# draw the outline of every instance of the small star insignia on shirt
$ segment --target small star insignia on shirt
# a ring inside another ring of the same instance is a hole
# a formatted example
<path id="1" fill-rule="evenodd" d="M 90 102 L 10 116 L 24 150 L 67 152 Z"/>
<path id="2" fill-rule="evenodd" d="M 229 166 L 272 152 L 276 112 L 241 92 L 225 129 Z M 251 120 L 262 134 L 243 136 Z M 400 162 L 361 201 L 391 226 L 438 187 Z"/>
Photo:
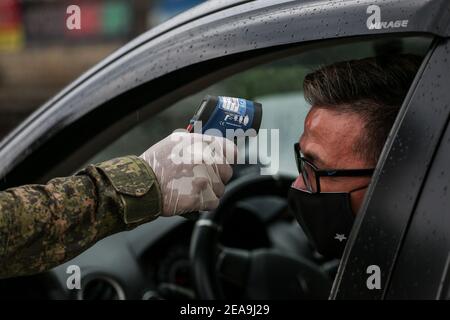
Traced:
<path id="1" fill-rule="evenodd" d="M 335 234 L 337 235 L 333 238 L 340 241 L 338 242 L 341 242 L 347 239 L 344 234 Z"/>

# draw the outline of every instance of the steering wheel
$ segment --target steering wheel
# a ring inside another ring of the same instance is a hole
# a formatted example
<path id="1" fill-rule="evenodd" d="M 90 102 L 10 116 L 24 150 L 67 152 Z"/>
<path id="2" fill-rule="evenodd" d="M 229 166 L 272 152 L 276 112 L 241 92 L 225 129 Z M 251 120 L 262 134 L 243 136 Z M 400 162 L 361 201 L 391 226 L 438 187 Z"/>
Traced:
<path id="1" fill-rule="evenodd" d="M 221 281 L 225 279 L 243 290 L 247 299 L 282 299 L 327 298 L 331 289 L 332 281 L 326 273 L 310 260 L 297 256 L 289 255 L 271 248 L 266 248 L 249 251 L 240 249 L 226 247 L 220 244 L 219 240 L 223 225 L 237 201 L 256 196 L 275 196 L 286 197 L 292 182 L 292 177 L 280 176 L 256 176 L 239 178 L 229 184 L 227 190 L 216 210 L 202 216 L 196 223 L 191 240 L 190 254 L 193 275 L 199 299 L 225 299 Z"/>

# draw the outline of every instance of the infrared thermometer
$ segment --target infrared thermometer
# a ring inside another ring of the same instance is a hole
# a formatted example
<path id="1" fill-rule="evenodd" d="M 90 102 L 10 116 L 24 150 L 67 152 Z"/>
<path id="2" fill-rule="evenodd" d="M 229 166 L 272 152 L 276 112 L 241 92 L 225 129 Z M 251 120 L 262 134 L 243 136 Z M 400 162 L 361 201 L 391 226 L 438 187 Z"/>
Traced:
<path id="1" fill-rule="evenodd" d="M 256 136 L 260 128 L 262 116 L 262 106 L 260 103 L 240 98 L 227 97 L 223 96 L 213 96 L 207 95 L 201 102 L 195 114 L 190 121 L 186 131 L 193 132 L 196 128 L 196 124 L 201 123 L 201 134 L 219 135 L 220 133 L 223 137 L 227 137 L 227 129 L 232 129 L 239 137 L 239 133 L 250 132 L 254 132 L 254 136 Z M 248 131 L 250 128 L 255 130 Z"/>

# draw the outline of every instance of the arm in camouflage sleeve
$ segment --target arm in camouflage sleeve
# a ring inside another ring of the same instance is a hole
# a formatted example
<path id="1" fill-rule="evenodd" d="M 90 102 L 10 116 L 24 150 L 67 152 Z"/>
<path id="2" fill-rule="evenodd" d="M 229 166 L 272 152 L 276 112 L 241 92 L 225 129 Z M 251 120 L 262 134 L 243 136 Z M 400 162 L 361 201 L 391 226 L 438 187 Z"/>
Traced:
<path id="1" fill-rule="evenodd" d="M 130 156 L 107 161 L 96 165 L 92 165 L 72 177 L 53 179 L 45 185 L 30 185 L 9 189 L 0 193 L 0 278 L 31 274 L 41 272 L 71 259 L 103 238 L 114 233 L 133 228 L 138 225 L 155 219 L 161 213 L 162 207 L 160 189 L 153 172 L 146 162 L 135 156 Z"/>

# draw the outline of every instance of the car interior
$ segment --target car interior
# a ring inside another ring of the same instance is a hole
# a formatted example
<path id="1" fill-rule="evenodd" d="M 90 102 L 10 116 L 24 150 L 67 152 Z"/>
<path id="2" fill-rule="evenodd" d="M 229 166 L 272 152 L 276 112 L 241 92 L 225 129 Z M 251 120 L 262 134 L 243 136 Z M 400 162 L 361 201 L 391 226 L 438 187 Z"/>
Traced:
<path id="1" fill-rule="evenodd" d="M 100 146 L 85 156 L 76 167 L 66 169 L 66 174 L 71 174 L 87 165 L 130 154 L 140 155 L 145 149 L 168 135 L 175 129 L 185 128 L 203 97 L 209 95 L 240 97 L 260 102 L 263 108 L 261 134 L 269 135 L 275 130 L 279 136 L 279 160 L 272 154 L 273 148 L 269 145 L 266 156 L 260 157 L 253 154 L 252 142 L 238 146 L 240 155 L 258 158 L 258 164 L 234 166 L 234 174 L 218 209 L 213 212 L 203 212 L 188 218 L 181 217 L 161 218 L 130 231 L 116 234 L 102 240 L 76 258 L 47 272 L 33 276 L 0 280 L 0 297 L 39 299 L 72 299 L 95 300 L 126 299 L 154 300 L 167 299 L 328 299 L 339 264 L 339 260 L 327 260 L 314 250 L 300 227 L 287 209 L 287 191 L 297 174 L 292 146 L 303 132 L 303 123 L 310 106 L 303 98 L 302 83 L 304 76 L 319 67 L 335 62 L 393 53 L 411 53 L 425 57 L 433 39 L 425 36 L 389 37 L 365 40 L 330 41 L 306 48 L 296 48 L 263 63 L 257 62 L 202 83 L 188 92 L 177 92 L 177 103 L 165 105 L 158 113 L 144 112 L 153 107 L 151 101 L 139 111 L 134 112 L 127 128 L 111 143 Z M 66 288 L 67 267 L 74 264 L 80 266 L 83 275 L 82 290 L 71 291 Z M 220 231 L 200 227 L 203 216 L 216 222 Z M 260 168 L 270 168 L 270 175 L 260 175 Z"/>

